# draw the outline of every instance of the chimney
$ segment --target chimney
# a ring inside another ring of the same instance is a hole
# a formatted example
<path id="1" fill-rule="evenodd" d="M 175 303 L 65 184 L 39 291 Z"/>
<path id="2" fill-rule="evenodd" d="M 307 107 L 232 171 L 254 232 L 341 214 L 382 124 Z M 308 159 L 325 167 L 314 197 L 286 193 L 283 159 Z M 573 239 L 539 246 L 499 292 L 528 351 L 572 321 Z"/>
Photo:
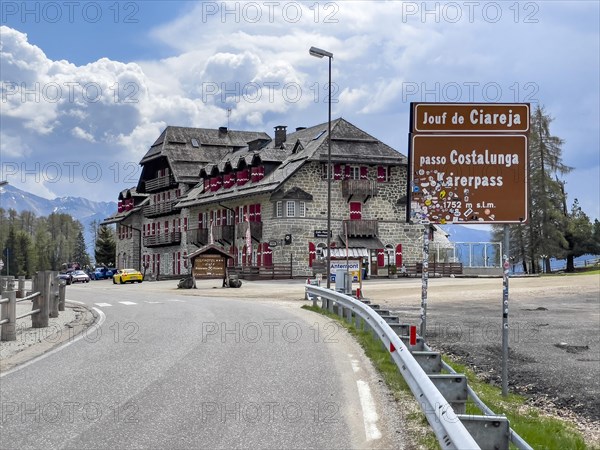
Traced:
<path id="1" fill-rule="evenodd" d="M 306 127 L 296 127 L 296 131 L 300 131 L 306 129 Z"/>
<path id="2" fill-rule="evenodd" d="M 219 134 L 226 134 L 228 132 L 228 128 L 223 126 L 221 127 L 219 127 Z"/>
<path id="3" fill-rule="evenodd" d="M 283 126 L 281 125 L 279 126 L 275 126 L 275 147 L 279 147 L 280 145 L 286 141 L 286 130 L 287 126 Z"/>

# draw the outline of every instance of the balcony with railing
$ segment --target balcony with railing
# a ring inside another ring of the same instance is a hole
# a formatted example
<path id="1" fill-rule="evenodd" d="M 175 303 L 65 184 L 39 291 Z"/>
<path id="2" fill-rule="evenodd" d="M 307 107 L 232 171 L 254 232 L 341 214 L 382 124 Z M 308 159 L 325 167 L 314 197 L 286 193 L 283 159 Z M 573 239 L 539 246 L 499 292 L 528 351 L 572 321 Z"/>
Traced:
<path id="1" fill-rule="evenodd" d="M 347 179 L 342 181 L 342 194 L 344 197 L 349 199 L 355 197 L 353 198 L 367 199 L 378 195 L 378 187 L 377 182 L 373 180 L 363 179 Z"/>
<path id="2" fill-rule="evenodd" d="M 234 225 L 225 225 L 223 226 L 213 226 L 212 232 L 213 234 L 213 240 L 216 242 L 226 242 L 230 244 L 233 243 L 234 231 Z"/>
<path id="3" fill-rule="evenodd" d="M 378 236 L 378 220 L 344 220 L 343 223 L 344 227 L 347 227 L 347 233 L 349 237 L 374 237 Z"/>
<path id="4" fill-rule="evenodd" d="M 240 223 L 236 224 L 236 234 L 238 238 L 245 239 L 248 226 L 250 227 L 251 236 L 254 240 L 258 242 L 262 241 L 262 222 L 247 222 L 245 221 Z"/>
<path id="5" fill-rule="evenodd" d="M 167 176 L 162 176 L 147 180 L 144 181 L 145 192 L 149 192 L 158 191 L 172 187 L 176 185 L 173 175 L 165 175 Z"/>
<path id="6" fill-rule="evenodd" d="M 155 235 L 147 236 L 143 237 L 143 245 L 146 247 L 153 247 L 179 244 L 181 241 L 181 232 L 169 232 Z"/>
<path id="7" fill-rule="evenodd" d="M 144 206 L 143 211 L 143 215 L 146 217 L 154 217 L 158 216 L 171 214 L 176 211 L 175 205 L 178 201 L 168 201 L 166 202 L 162 202 L 151 205 Z"/>
<path id="8" fill-rule="evenodd" d="M 209 229 L 199 228 L 201 229 L 189 229 L 187 232 L 187 243 L 195 245 L 201 247 L 209 243 Z"/>

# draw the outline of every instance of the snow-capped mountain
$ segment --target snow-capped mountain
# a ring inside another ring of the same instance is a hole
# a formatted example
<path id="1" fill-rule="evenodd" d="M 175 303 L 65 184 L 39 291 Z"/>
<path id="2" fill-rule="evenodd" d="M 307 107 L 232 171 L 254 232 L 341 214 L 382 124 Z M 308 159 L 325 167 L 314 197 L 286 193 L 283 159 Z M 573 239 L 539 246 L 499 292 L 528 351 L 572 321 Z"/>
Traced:
<path id="1" fill-rule="evenodd" d="M 63 213 L 68 214 L 81 222 L 84 228 L 84 236 L 88 253 L 93 256 L 93 238 L 89 225 L 93 220 L 101 221 L 115 212 L 117 208 L 117 202 L 97 202 L 79 197 L 58 197 L 50 200 L 27 192 L 10 185 L 5 185 L 0 188 L 0 207 L 5 210 L 12 209 L 16 210 L 17 212 L 30 211 L 34 213 L 38 216 L 47 216 L 52 213 Z"/>

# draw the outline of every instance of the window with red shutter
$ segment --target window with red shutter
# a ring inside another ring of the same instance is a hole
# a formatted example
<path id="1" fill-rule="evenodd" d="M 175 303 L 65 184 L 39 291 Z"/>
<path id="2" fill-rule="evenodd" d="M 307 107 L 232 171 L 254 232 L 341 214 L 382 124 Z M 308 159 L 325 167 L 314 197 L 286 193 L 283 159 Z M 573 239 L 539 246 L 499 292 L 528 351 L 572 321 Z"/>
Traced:
<path id="1" fill-rule="evenodd" d="M 255 206 L 256 205 L 253 204 L 249 205 L 249 220 L 250 222 L 254 222 L 255 220 Z"/>
<path id="2" fill-rule="evenodd" d="M 313 242 L 309 242 L 308 244 L 309 248 L 309 259 L 308 264 L 309 262 L 309 267 L 312 267 L 314 259 L 316 258 L 316 247 L 314 243 Z"/>
<path id="3" fill-rule="evenodd" d="M 400 269 L 403 263 L 402 246 L 402 244 L 397 244 L 395 254 L 395 259 L 397 268 Z"/>
<path id="4" fill-rule="evenodd" d="M 368 167 L 366 166 L 361 166 L 360 169 L 360 179 L 368 179 Z"/>
<path id="5" fill-rule="evenodd" d="M 272 251 L 268 243 L 264 242 L 266 243 L 263 243 L 263 265 L 269 267 L 273 265 L 272 258 Z"/>
<path id="6" fill-rule="evenodd" d="M 334 180 L 340 180 L 342 176 L 341 175 L 341 165 L 339 164 L 335 164 L 334 167 Z"/>
<path id="7" fill-rule="evenodd" d="M 261 204 L 256 204 L 255 207 L 255 221 L 258 222 L 262 222 L 261 213 Z"/>
<path id="8" fill-rule="evenodd" d="M 350 179 L 351 177 L 351 166 L 349 165 L 345 165 L 344 168 L 344 179 Z"/>
<path id="9" fill-rule="evenodd" d="M 383 182 L 387 182 L 387 167 L 382 166 L 378 166 L 377 169 L 377 182 L 381 183 Z"/>
<path id="10" fill-rule="evenodd" d="M 385 254 L 384 249 L 377 249 L 377 266 L 380 267 L 384 267 L 385 265 Z"/>
<path id="11" fill-rule="evenodd" d="M 362 203 L 358 202 L 350 202 L 350 220 L 361 220 L 362 218 Z"/>

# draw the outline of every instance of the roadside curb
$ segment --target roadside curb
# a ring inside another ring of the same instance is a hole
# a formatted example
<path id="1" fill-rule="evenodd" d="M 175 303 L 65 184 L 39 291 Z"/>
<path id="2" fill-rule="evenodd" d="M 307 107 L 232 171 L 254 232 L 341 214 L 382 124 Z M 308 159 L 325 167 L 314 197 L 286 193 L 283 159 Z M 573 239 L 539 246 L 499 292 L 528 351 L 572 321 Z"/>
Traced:
<path id="1" fill-rule="evenodd" d="M 30 346 L 7 357 L 2 359 L 0 366 L 0 378 L 22 368 L 54 352 L 58 351 L 83 337 L 83 333 L 98 323 L 102 318 L 95 310 L 80 302 L 67 300 L 64 306 L 73 309 L 78 308 L 85 313 L 81 317 L 70 322 L 63 323 L 61 328 Z M 47 330 L 51 327 L 40 329 L 35 330 Z M 22 335 L 17 335 L 18 340 Z"/>

